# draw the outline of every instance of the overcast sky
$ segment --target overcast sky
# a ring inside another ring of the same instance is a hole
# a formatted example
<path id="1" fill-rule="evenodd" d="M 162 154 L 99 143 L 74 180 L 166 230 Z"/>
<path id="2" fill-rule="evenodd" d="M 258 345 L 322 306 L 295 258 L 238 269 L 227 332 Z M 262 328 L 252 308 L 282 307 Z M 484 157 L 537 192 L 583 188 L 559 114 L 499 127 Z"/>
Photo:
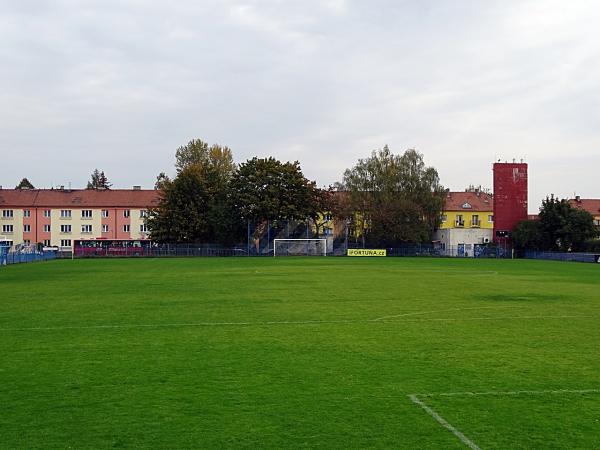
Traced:
<path id="1" fill-rule="evenodd" d="M 552 192 L 562 197 L 600 197 L 600 3 L 595 0 L 413 0 L 336 0 L 270 1 L 180 0 L 167 2 L 134 0 L 68 1 L 0 0 L 0 185 L 11 188 L 25 175 L 38 187 L 72 183 L 73 188 L 84 187 L 93 168 L 103 169 L 116 188 L 140 184 L 150 189 L 159 171 L 173 172 L 174 150 L 194 138 L 230 146 L 238 163 L 256 155 L 300 161 L 305 175 L 323 186 L 340 180 L 344 169 L 387 143 L 395 153 L 413 147 L 425 155 L 426 164 L 436 166 L 444 186 L 460 191 L 470 184 L 492 187 L 492 161 L 524 158 L 529 164 L 530 211 L 536 212 L 542 197 Z"/>

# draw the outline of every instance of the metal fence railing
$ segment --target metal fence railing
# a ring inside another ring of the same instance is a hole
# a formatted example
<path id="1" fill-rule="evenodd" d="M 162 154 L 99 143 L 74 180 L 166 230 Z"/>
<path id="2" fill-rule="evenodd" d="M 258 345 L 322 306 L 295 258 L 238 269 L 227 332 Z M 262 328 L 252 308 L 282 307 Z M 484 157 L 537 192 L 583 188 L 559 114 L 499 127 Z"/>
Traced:
<path id="1" fill-rule="evenodd" d="M 303 256 L 301 251 L 288 252 L 282 251 L 273 252 L 275 244 L 264 242 L 264 247 L 257 248 L 253 246 L 241 245 L 233 247 L 224 247 L 207 244 L 167 244 L 132 247 L 112 246 L 100 247 L 75 247 L 74 252 L 60 252 L 57 256 L 62 258 L 131 257 L 209 257 L 252 256 L 266 257 L 275 255 L 280 256 Z M 444 247 L 422 244 L 411 244 L 398 247 L 386 248 L 387 256 L 394 257 L 443 257 L 466 258 L 509 258 L 513 257 L 512 249 L 479 245 L 466 246 Z M 329 242 L 326 252 L 326 256 L 346 256 L 348 248 L 363 248 L 356 246 L 349 246 L 344 242 Z M 311 255 L 315 252 L 307 251 L 305 255 Z M 325 253 L 322 249 L 319 254 Z"/>
<path id="2" fill-rule="evenodd" d="M 39 250 L 34 246 L 18 246 L 0 246 L 0 266 L 15 264 L 27 263 L 50 260 L 56 258 L 56 251 L 49 251 Z"/>
<path id="3" fill-rule="evenodd" d="M 156 245 L 136 247 L 75 247 L 73 255 L 71 252 L 61 254 L 62 257 L 88 258 L 101 257 L 208 257 L 215 256 L 219 257 L 242 256 L 248 256 L 248 251 L 246 247 L 227 247 L 200 245 L 183 244 L 166 244 L 162 245 Z"/>
<path id="4" fill-rule="evenodd" d="M 528 259 L 548 260 L 561 261 L 577 262 L 596 263 L 600 263 L 600 254 L 588 253 L 555 252 L 529 250 L 524 252 L 524 257 Z"/>

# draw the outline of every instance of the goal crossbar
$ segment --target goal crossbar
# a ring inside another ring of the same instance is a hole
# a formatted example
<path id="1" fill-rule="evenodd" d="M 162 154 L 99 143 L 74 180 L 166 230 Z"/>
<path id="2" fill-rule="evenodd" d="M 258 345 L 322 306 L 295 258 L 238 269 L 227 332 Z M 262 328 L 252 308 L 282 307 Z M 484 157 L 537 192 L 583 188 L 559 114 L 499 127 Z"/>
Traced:
<path id="1" fill-rule="evenodd" d="M 287 239 L 279 238 L 273 240 L 273 256 L 277 256 L 277 243 L 280 242 L 296 243 L 309 242 L 314 242 L 316 243 L 321 242 L 323 247 L 323 251 L 322 255 L 325 256 L 327 255 L 327 239 L 323 238 L 307 238 L 291 239 L 293 238 Z"/>

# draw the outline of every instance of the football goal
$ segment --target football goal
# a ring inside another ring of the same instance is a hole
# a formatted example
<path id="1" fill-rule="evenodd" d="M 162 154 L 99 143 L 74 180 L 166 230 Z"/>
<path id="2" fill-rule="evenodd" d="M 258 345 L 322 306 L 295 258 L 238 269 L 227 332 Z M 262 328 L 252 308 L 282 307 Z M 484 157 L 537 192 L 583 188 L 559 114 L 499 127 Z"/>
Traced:
<path id="1" fill-rule="evenodd" d="M 274 239 L 273 244 L 273 256 L 327 256 L 327 240 L 323 238 L 324 239 Z"/>

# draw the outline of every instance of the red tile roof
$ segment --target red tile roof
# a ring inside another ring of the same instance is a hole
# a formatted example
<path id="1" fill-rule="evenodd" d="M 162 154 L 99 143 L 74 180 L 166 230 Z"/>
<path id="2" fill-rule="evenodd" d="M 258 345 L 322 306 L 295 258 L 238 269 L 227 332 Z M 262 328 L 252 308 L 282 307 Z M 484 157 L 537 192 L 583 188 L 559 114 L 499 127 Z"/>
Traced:
<path id="1" fill-rule="evenodd" d="M 108 190 L 77 190 L 43 189 L 24 190 L 10 189 L 0 189 L 0 207 L 66 207 L 79 208 L 88 207 L 92 208 L 107 207 L 133 207 L 148 208 L 156 205 L 159 198 L 159 191 L 153 190 L 114 189 Z"/>
<path id="2" fill-rule="evenodd" d="M 444 208 L 445 211 L 493 211 L 493 195 L 482 192 L 446 192 L 446 204 Z M 462 207 L 469 205 L 471 207 Z"/>
<path id="3" fill-rule="evenodd" d="M 570 199 L 569 202 L 574 208 L 581 209 L 587 211 L 594 216 L 600 215 L 600 199 Z"/>

